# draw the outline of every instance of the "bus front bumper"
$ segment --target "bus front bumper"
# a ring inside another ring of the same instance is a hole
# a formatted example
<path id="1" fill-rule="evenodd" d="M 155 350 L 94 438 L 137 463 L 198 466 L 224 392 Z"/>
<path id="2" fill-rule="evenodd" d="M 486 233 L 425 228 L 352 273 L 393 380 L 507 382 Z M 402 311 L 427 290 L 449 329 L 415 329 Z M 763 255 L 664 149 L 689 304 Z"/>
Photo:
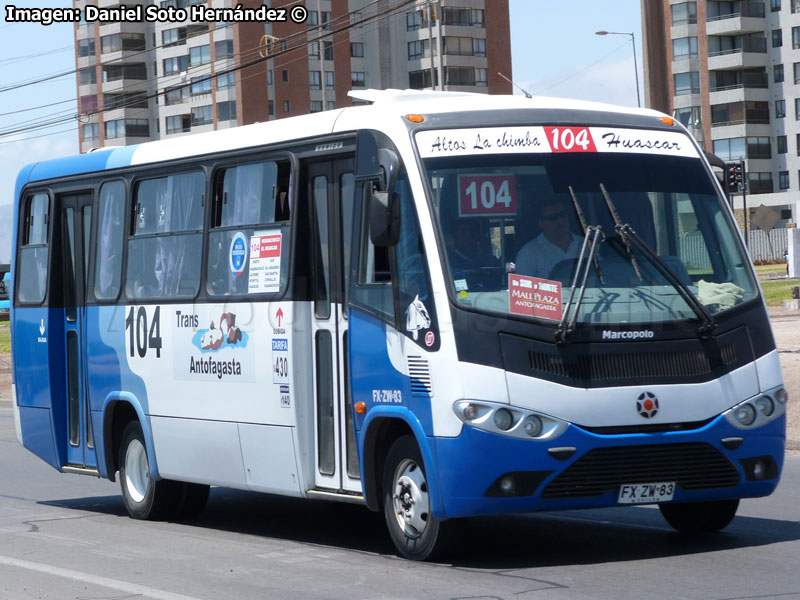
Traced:
<path id="1" fill-rule="evenodd" d="M 435 443 L 443 511 L 446 518 L 553 510 L 618 506 L 621 486 L 630 484 L 675 483 L 672 502 L 689 502 L 767 496 L 777 487 L 783 463 L 785 440 L 785 419 L 785 414 L 771 423 L 750 431 L 738 430 L 720 416 L 702 428 L 689 431 L 640 434 L 598 435 L 572 425 L 556 439 L 542 441 L 513 438 L 465 427 L 458 438 L 437 438 Z"/>

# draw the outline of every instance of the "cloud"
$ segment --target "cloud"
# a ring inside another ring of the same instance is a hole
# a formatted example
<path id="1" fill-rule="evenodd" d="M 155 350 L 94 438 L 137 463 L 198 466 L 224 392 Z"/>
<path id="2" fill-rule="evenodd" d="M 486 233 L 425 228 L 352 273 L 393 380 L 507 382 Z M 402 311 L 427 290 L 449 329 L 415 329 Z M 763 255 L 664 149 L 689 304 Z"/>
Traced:
<path id="1" fill-rule="evenodd" d="M 13 217 L 13 196 L 17 176 L 21 168 L 30 163 L 71 155 L 78 153 L 77 133 L 73 131 L 65 133 L 33 139 L 13 139 L 9 141 L 0 137 L 0 179 L 3 183 L 0 187 L 0 263 L 5 263 L 9 261 L 12 254 L 11 249 Z"/>
<path id="2" fill-rule="evenodd" d="M 538 79 L 523 81 L 515 81 L 515 83 L 534 95 L 549 96 L 585 100 L 635 107 L 637 101 L 632 57 L 614 60 L 609 59 L 589 68 L 576 67 L 573 71 L 566 68 L 562 76 L 546 80 Z M 514 93 L 522 93 L 517 89 Z"/>

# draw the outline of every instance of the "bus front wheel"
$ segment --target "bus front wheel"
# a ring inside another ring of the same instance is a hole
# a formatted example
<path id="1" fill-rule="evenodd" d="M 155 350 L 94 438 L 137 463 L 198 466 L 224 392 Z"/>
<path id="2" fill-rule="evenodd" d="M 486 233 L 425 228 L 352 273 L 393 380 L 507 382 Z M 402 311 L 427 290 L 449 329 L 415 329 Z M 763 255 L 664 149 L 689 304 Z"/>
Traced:
<path id="1" fill-rule="evenodd" d="M 166 480 L 154 481 L 150 474 L 147 452 L 141 425 L 138 421 L 132 421 L 124 428 L 121 442 L 119 459 L 120 483 L 125 506 L 130 516 L 136 519 L 153 520 L 169 517 L 172 510 L 176 507 L 179 489 L 176 482 Z"/>
<path id="2" fill-rule="evenodd" d="M 428 485 L 424 465 L 416 441 L 410 436 L 402 436 L 394 442 L 387 455 L 383 477 L 383 507 L 387 526 L 393 542 L 402 556 L 412 560 L 421 560 L 430 559 L 442 551 L 445 537 L 443 523 L 435 518 L 432 513 Z"/>
<path id="3" fill-rule="evenodd" d="M 683 533 L 704 533 L 721 531 L 732 521 L 738 508 L 739 499 L 688 503 L 668 503 L 660 504 L 659 508 L 666 521 L 675 529 Z"/>

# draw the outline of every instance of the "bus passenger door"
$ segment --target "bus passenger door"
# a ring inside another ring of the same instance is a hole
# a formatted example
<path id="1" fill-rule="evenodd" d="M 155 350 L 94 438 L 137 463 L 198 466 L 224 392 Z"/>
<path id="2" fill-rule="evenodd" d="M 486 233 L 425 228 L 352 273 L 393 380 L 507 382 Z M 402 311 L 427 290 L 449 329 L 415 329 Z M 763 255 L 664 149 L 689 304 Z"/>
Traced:
<path id="1" fill-rule="evenodd" d="M 354 194 L 353 160 L 340 160 L 309 163 L 307 167 L 308 196 L 311 206 L 313 241 L 312 253 L 314 285 L 314 302 L 312 319 L 315 416 L 315 483 L 317 488 L 334 492 L 357 493 L 362 491 L 356 450 L 350 396 L 347 357 L 348 329 L 345 293 L 349 271 L 352 230 Z"/>
<path id="2" fill-rule="evenodd" d="M 67 462 L 67 467 L 95 469 L 97 465 L 91 422 L 86 373 L 85 311 L 91 225 L 92 194 L 60 195 L 57 200 L 61 241 L 60 253 L 55 251 L 56 261 L 60 261 L 60 275 L 62 282 L 64 305 L 64 337 L 66 364 L 65 369 Z"/>

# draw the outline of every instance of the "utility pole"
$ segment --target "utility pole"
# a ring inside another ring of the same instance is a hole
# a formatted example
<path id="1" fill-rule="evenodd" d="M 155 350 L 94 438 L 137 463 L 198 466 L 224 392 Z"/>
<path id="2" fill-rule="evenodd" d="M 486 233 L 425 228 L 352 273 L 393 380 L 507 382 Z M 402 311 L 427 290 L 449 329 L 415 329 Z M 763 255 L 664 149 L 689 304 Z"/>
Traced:
<path id="1" fill-rule="evenodd" d="M 746 200 L 746 195 L 747 181 L 745 160 L 743 158 L 740 162 L 740 167 L 742 191 L 744 216 L 745 238 L 745 244 L 748 251 L 749 251 L 749 218 Z"/>

